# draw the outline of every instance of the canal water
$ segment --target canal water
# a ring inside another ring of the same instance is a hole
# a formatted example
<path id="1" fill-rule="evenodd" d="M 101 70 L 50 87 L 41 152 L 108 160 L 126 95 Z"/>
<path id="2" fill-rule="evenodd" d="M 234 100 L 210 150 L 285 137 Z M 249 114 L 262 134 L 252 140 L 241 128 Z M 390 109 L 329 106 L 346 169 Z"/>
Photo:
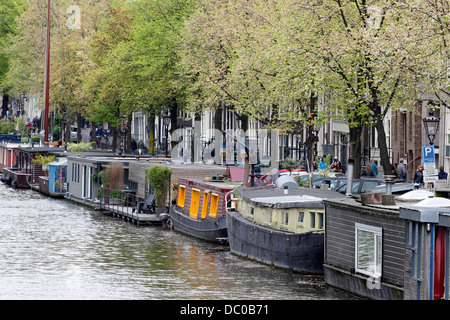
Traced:
<path id="1" fill-rule="evenodd" d="M 302 275 L 264 265 L 235 256 L 226 247 L 207 243 L 160 227 L 139 227 L 101 212 L 82 207 L 64 200 L 48 198 L 33 190 L 15 190 L 0 183 L 0 287 L 0 300 L 97 300 L 194 299 L 310 300 L 350 300 L 355 298 L 325 285 L 323 277 Z"/>

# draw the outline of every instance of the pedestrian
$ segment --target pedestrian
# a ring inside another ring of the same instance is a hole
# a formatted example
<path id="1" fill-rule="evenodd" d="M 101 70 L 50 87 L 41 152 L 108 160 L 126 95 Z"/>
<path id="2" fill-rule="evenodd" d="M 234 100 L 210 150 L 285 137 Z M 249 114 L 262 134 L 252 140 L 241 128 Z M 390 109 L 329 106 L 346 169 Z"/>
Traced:
<path id="1" fill-rule="evenodd" d="M 370 165 L 372 169 L 373 173 L 373 177 L 374 176 L 376 177 L 378 173 L 378 169 L 374 159 L 373 159 L 371 160 L 370 161 Z"/>
<path id="2" fill-rule="evenodd" d="M 391 164 L 391 168 L 392 172 L 395 177 L 396 178 L 398 179 L 397 163 L 393 164 Z"/>
<path id="3" fill-rule="evenodd" d="M 137 147 L 137 144 L 135 139 L 133 139 L 131 143 L 131 154 L 134 155 L 136 151 Z"/>
<path id="4" fill-rule="evenodd" d="M 447 180 L 448 175 L 449 174 L 444 171 L 444 166 L 440 166 L 440 170 L 438 174 L 438 179 L 441 180 Z"/>
<path id="5" fill-rule="evenodd" d="M 419 165 L 416 170 L 415 175 L 414 173 L 413 183 L 420 184 L 418 185 L 423 185 L 423 166 L 421 165 Z"/>
<path id="6" fill-rule="evenodd" d="M 362 176 L 373 176 L 373 172 L 371 167 L 368 163 L 362 173 Z"/>
<path id="7" fill-rule="evenodd" d="M 318 169 L 320 170 L 324 170 L 326 169 L 326 165 L 322 158 L 318 165 Z"/>
<path id="8" fill-rule="evenodd" d="M 333 163 L 331 164 L 330 169 L 332 169 L 332 171 L 336 172 L 340 172 L 341 168 L 341 164 L 339 160 L 338 160 L 336 156 L 333 160 Z"/>
<path id="9" fill-rule="evenodd" d="M 399 163 L 397 167 L 398 174 L 398 178 L 401 180 L 406 181 L 407 179 L 407 174 L 406 165 L 404 164 L 404 160 L 405 159 L 401 158 L 399 159 Z"/>
<path id="10" fill-rule="evenodd" d="M 137 147 L 139 151 L 139 155 L 142 155 L 144 150 L 145 146 L 142 140 L 140 140 Z"/>

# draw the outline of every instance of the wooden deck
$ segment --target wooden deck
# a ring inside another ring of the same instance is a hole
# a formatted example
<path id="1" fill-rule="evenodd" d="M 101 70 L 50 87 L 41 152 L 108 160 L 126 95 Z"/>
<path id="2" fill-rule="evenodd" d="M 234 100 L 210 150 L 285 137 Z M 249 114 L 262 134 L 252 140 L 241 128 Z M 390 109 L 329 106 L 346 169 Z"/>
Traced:
<path id="1" fill-rule="evenodd" d="M 111 212 L 113 216 L 118 217 L 126 221 L 133 223 L 137 225 L 160 225 L 161 221 L 156 214 L 151 214 L 137 213 L 137 211 L 133 211 L 133 207 L 113 204 L 102 204 L 101 209 Z"/>

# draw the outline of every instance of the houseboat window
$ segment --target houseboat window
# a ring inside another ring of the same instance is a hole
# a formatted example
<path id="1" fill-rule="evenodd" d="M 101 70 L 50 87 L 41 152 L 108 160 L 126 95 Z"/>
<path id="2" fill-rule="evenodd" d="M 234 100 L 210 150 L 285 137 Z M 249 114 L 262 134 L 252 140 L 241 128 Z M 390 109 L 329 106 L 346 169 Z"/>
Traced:
<path id="1" fill-rule="evenodd" d="M 210 214 L 211 217 L 215 218 L 217 217 L 217 213 L 219 202 L 219 195 L 214 193 L 211 196 Z"/>
<path id="2" fill-rule="evenodd" d="M 196 219 L 198 216 L 199 207 L 200 201 L 200 197 L 201 191 L 197 189 L 192 189 L 191 201 L 190 206 L 190 214 L 189 212 L 190 217 Z"/>
<path id="3" fill-rule="evenodd" d="M 310 226 L 311 228 L 315 228 L 315 212 L 310 212 Z"/>
<path id="4" fill-rule="evenodd" d="M 250 214 L 253 215 L 254 215 L 254 207 L 250 207 Z"/>
<path id="5" fill-rule="evenodd" d="M 184 208 L 185 204 L 186 188 L 186 186 L 180 185 L 179 188 L 178 200 L 177 205 L 180 207 Z"/>
<path id="6" fill-rule="evenodd" d="M 272 221 L 272 212 L 271 210 L 267 210 L 266 219 L 266 223 L 271 223 Z"/>
<path id="7" fill-rule="evenodd" d="M 289 214 L 288 212 L 285 212 L 283 213 L 283 217 L 282 221 L 283 225 L 288 225 L 289 218 Z"/>
<path id="8" fill-rule="evenodd" d="M 381 275 L 382 239 L 382 228 L 355 223 L 355 237 L 356 241 L 355 256 L 355 268 L 357 272 L 369 275 Z"/>
<path id="9" fill-rule="evenodd" d="M 201 218 L 206 218 L 207 214 L 208 203 L 209 199 L 209 192 L 205 192 L 203 198 L 202 209 Z"/>
<path id="10" fill-rule="evenodd" d="M 303 223 L 304 219 L 304 212 L 299 212 L 298 217 L 298 221 L 299 223 Z"/>
<path id="11" fill-rule="evenodd" d="M 318 214 L 317 212 L 318 218 L 318 229 L 323 229 L 323 214 L 324 213 L 320 212 Z"/>

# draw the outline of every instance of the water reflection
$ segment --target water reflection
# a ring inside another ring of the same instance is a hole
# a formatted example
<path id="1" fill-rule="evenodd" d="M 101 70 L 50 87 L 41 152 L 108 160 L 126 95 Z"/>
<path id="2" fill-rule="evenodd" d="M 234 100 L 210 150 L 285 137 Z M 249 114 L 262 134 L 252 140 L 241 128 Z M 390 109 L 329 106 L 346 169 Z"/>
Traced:
<path id="1" fill-rule="evenodd" d="M 139 227 L 101 213 L 61 200 L 50 199 L 30 190 L 15 190 L 0 184 L 0 236 L 0 299 L 219 299 L 352 299 L 352 297 L 324 285 L 322 277 L 301 275 L 273 268 L 236 257 L 224 246 L 218 246 L 157 227 Z"/>

